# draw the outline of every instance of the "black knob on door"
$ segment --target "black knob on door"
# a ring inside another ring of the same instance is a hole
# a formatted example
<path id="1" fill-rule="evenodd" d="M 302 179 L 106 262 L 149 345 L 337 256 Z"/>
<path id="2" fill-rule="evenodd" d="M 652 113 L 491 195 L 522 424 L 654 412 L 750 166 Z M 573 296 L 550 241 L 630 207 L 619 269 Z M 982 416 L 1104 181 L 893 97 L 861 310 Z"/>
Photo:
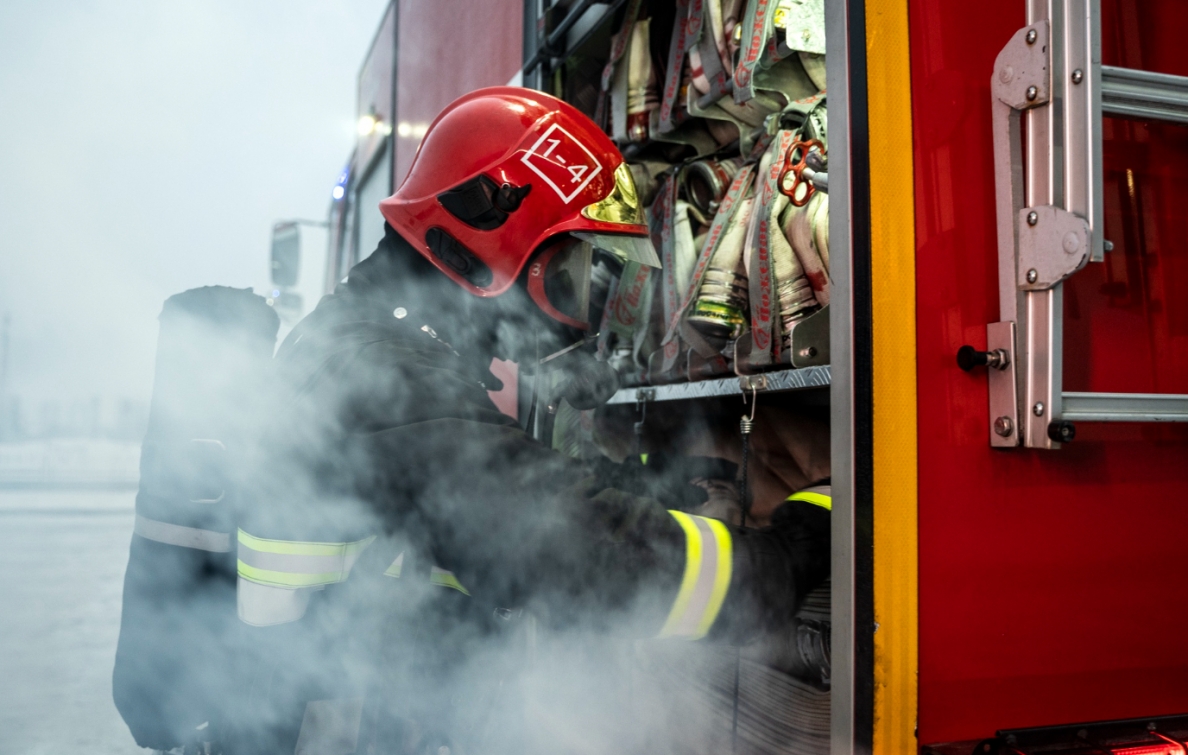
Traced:
<path id="1" fill-rule="evenodd" d="M 969 345 L 964 345 L 957 351 L 957 364 L 963 370 L 968 372 L 979 366 L 986 366 L 1001 370 L 1006 368 L 1009 364 L 1009 355 L 1005 349 L 996 349 L 989 351 L 980 351 Z"/>

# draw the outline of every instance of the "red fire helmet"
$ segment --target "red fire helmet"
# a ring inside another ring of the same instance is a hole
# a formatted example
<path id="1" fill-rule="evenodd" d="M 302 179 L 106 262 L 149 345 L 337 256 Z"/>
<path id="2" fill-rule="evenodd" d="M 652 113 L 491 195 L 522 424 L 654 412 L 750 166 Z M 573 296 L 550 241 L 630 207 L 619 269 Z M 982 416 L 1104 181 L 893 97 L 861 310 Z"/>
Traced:
<path id="1" fill-rule="evenodd" d="M 572 236 L 585 246 L 604 249 L 623 259 L 659 267 L 632 175 L 613 143 L 590 119 L 568 103 L 538 91 L 513 87 L 491 87 L 468 93 L 445 108 L 428 129 L 407 176 L 394 195 L 379 204 L 386 221 L 444 274 L 469 292 L 482 297 L 498 296 L 510 287 L 534 253 L 554 239 L 537 267 L 547 266 L 544 256 L 573 259 L 573 255 L 556 254 L 556 246 Z M 552 317 L 566 321 L 564 306 L 552 306 L 534 293 L 533 297 Z"/>

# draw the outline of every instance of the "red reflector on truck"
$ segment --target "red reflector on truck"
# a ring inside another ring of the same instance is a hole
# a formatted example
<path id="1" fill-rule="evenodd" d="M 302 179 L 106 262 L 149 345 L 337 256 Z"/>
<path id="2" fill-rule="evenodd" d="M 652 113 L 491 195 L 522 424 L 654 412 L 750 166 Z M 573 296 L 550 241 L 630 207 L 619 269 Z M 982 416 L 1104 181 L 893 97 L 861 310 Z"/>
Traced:
<path id="1" fill-rule="evenodd" d="M 922 755 L 1188 755 L 1188 714 L 1134 719 L 1091 722 L 1021 729 L 999 730 L 993 738 L 977 741 L 939 743 L 922 746 Z"/>
<path id="2" fill-rule="evenodd" d="M 1173 742 L 1164 742 L 1162 743 L 1133 745 L 1120 747 L 1116 746 L 1109 748 L 1114 755 L 1185 755 L 1186 751 L 1184 745 Z"/>

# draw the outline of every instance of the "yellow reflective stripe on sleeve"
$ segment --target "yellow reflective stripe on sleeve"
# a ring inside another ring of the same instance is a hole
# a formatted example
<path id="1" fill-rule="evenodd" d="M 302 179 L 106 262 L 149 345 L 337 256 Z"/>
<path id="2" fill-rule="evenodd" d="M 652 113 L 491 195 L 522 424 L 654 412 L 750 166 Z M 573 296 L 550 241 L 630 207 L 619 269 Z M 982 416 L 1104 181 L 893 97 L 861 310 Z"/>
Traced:
<path id="1" fill-rule="evenodd" d="M 374 540 L 374 536 L 352 542 L 311 542 L 280 540 L 259 538 L 251 535 L 243 530 L 238 529 L 238 542 L 254 550 L 262 552 L 291 555 L 324 556 L 335 556 L 355 552 L 360 552 Z"/>
<path id="2" fill-rule="evenodd" d="M 358 541 L 337 543 L 292 541 L 258 538 L 240 529 L 238 533 L 238 575 L 244 579 L 261 584 L 291 588 L 325 585 L 345 581 L 362 552 L 376 539 L 372 536 Z"/>
<path id="3" fill-rule="evenodd" d="M 469 592 L 459 581 L 453 573 L 447 570 L 435 566 L 431 567 L 430 578 L 430 583 L 437 586 L 452 588 L 470 597 Z"/>
<path id="4" fill-rule="evenodd" d="M 819 506 L 831 512 L 831 496 L 811 491 L 800 491 L 789 496 L 786 501 L 802 501 Z"/>
<path id="5" fill-rule="evenodd" d="M 686 535 L 686 561 L 684 574 L 673 606 L 658 637 L 677 637 L 694 640 L 704 637 L 712 626 L 720 610 L 729 587 L 732 568 L 732 541 L 728 529 L 720 521 L 669 510 Z"/>
<path id="6" fill-rule="evenodd" d="M 667 619 L 658 636 L 667 637 L 675 635 L 680 621 L 686 613 L 701 567 L 702 538 L 699 530 L 688 515 L 682 512 L 670 510 L 669 513 L 674 517 L 685 533 L 686 537 L 686 559 L 684 575 L 676 598 Z"/>

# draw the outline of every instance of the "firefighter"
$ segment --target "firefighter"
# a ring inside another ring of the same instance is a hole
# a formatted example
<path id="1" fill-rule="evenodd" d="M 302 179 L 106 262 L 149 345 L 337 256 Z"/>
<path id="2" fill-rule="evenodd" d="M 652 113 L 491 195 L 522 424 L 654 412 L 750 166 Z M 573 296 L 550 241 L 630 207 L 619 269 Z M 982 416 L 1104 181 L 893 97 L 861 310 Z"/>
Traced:
<path id="1" fill-rule="evenodd" d="M 241 620 L 254 628 L 254 704 L 245 709 L 245 751 L 306 752 L 438 751 L 447 723 L 384 730 L 385 706 L 398 685 L 426 711 L 461 705 L 445 681 L 466 655 L 479 652 L 496 630 L 487 625 L 528 605 L 551 625 L 627 631 L 636 635 L 739 643 L 788 625 L 801 597 L 828 576 L 829 511 L 820 501 L 785 503 L 766 529 L 741 529 L 674 509 L 684 490 L 658 502 L 609 485 L 612 478 L 541 445 L 495 407 L 487 392 L 499 386 L 488 367 L 496 356 L 525 366 L 572 361 L 571 381 L 597 393 L 602 380 L 581 344 L 591 335 L 591 279 L 598 260 L 658 265 L 631 174 L 615 146 L 592 121 L 565 102 L 532 90 L 500 86 L 473 92 L 450 104 L 429 127 L 406 180 L 381 206 L 387 231 L 381 243 L 289 334 L 275 358 L 288 387 L 277 390 L 257 456 L 245 460 L 246 505 L 238 534 L 238 607 Z"/>

